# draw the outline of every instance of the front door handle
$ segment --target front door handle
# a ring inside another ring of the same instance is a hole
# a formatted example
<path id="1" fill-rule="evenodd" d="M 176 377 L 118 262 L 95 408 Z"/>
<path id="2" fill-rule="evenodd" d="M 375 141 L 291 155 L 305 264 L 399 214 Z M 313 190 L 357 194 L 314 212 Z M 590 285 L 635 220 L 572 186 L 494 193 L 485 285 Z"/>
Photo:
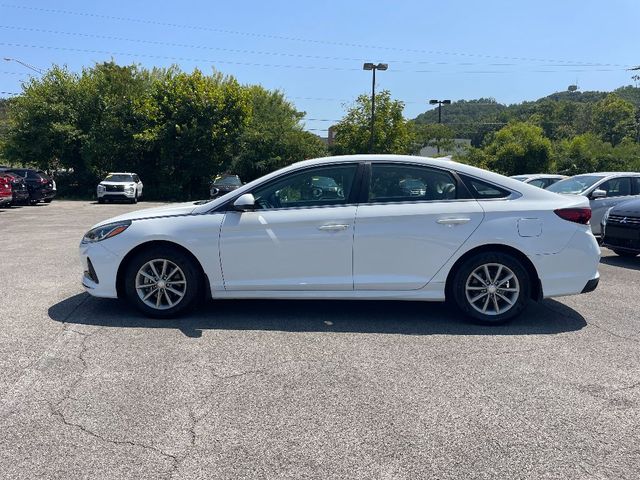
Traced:
<path id="1" fill-rule="evenodd" d="M 454 218 L 441 218 L 437 220 L 438 225 L 439 224 L 450 225 L 459 225 L 467 223 L 472 219 L 465 217 L 456 217 Z"/>
<path id="2" fill-rule="evenodd" d="M 323 225 L 318 227 L 318 230 L 325 231 L 340 231 L 348 229 L 350 225 L 346 224 L 326 224 L 328 225 Z"/>

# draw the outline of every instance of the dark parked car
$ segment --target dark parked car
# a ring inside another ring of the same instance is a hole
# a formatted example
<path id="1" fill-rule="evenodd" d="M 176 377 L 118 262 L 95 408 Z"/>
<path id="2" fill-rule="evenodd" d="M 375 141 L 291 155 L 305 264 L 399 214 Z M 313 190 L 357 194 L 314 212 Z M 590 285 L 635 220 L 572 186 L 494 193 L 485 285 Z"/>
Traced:
<path id="1" fill-rule="evenodd" d="M 243 184 L 238 175 L 228 174 L 223 174 L 215 177 L 211 184 L 210 189 L 210 198 L 216 198 L 236 189 L 243 185 Z"/>
<path id="2" fill-rule="evenodd" d="M 602 245 L 612 250 L 618 255 L 628 257 L 636 257 L 640 252 L 640 199 L 625 202 L 613 207 L 607 211 L 603 217 L 601 224 L 602 232 Z"/>
<path id="3" fill-rule="evenodd" d="M 24 168 L 2 168 L 0 171 L 16 174 L 22 177 L 26 183 L 29 195 L 29 203 L 35 204 L 41 201 L 49 204 L 55 196 L 52 179 L 44 172 L 39 170 Z"/>
<path id="4" fill-rule="evenodd" d="M 306 181 L 301 191 L 301 195 L 303 200 L 315 199 L 319 200 L 326 199 L 344 198 L 344 190 L 336 182 L 333 178 L 321 176 L 314 176 Z"/>

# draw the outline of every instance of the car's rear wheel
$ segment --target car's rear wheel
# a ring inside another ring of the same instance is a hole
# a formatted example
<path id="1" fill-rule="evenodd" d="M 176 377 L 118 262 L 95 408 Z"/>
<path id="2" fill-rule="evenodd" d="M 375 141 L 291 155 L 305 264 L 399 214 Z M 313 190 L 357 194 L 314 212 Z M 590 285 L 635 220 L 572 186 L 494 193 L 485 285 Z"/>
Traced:
<path id="1" fill-rule="evenodd" d="M 479 322 L 487 324 L 498 324 L 506 322 L 520 313 L 525 307 L 530 297 L 530 279 L 526 269 L 518 259 L 511 255 L 500 252 L 484 252 L 469 258 L 458 268 L 453 280 L 452 291 L 454 299 L 458 307 L 466 314 Z"/>
<path id="2" fill-rule="evenodd" d="M 200 277 L 198 269 L 191 258 L 186 254 L 176 249 L 165 247 L 154 247 L 135 256 L 129 264 L 125 272 L 125 290 L 127 297 L 131 303 L 148 316 L 163 318 L 173 317 L 192 307 L 199 295 Z"/>
<path id="3" fill-rule="evenodd" d="M 613 252 L 617 255 L 622 257 L 631 258 L 635 257 L 639 254 L 633 252 L 620 250 L 616 249 L 613 249 Z"/>

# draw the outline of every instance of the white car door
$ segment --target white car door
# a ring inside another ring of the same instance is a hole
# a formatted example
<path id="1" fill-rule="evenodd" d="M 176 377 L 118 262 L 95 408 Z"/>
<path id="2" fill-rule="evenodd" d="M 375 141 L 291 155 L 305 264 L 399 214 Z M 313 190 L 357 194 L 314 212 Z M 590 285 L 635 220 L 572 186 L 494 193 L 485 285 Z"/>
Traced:
<path id="1" fill-rule="evenodd" d="M 484 216 L 483 210 L 477 201 L 472 199 L 459 200 L 457 180 L 448 172 L 428 167 L 392 163 L 386 164 L 373 162 L 371 166 L 368 203 L 358 206 L 354 242 L 354 290 L 415 290 L 424 287 L 481 223 Z"/>
<path id="2" fill-rule="evenodd" d="M 220 252 L 225 290 L 353 290 L 352 252 L 354 224 L 356 209 L 354 197 L 358 192 L 353 188 L 358 167 L 357 163 L 350 163 L 310 168 L 289 174 L 258 187 L 251 192 L 256 200 L 256 210 L 242 212 L 230 211 L 226 213 L 220 236 Z"/>

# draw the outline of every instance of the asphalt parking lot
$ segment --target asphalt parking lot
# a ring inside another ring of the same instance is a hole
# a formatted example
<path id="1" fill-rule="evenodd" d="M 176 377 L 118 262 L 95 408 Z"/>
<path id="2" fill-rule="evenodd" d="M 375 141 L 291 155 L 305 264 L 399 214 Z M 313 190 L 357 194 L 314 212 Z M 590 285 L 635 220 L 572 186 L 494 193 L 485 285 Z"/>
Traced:
<path id="1" fill-rule="evenodd" d="M 534 304 L 509 326 L 488 328 L 467 324 L 455 311 L 439 304 L 400 302 L 233 301 L 211 302 L 181 321 L 149 321 L 122 302 L 92 298 L 82 292 L 77 247 L 82 234 L 98 220 L 151 205 L 102 205 L 86 202 L 55 201 L 49 205 L 0 210 L 0 477 L 7 479 L 55 478 L 64 479 L 216 478 L 537 479 L 638 479 L 640 462 L 640 259 L 625 260 L 603 250 L 600 286 L 594 293 Z"/>

